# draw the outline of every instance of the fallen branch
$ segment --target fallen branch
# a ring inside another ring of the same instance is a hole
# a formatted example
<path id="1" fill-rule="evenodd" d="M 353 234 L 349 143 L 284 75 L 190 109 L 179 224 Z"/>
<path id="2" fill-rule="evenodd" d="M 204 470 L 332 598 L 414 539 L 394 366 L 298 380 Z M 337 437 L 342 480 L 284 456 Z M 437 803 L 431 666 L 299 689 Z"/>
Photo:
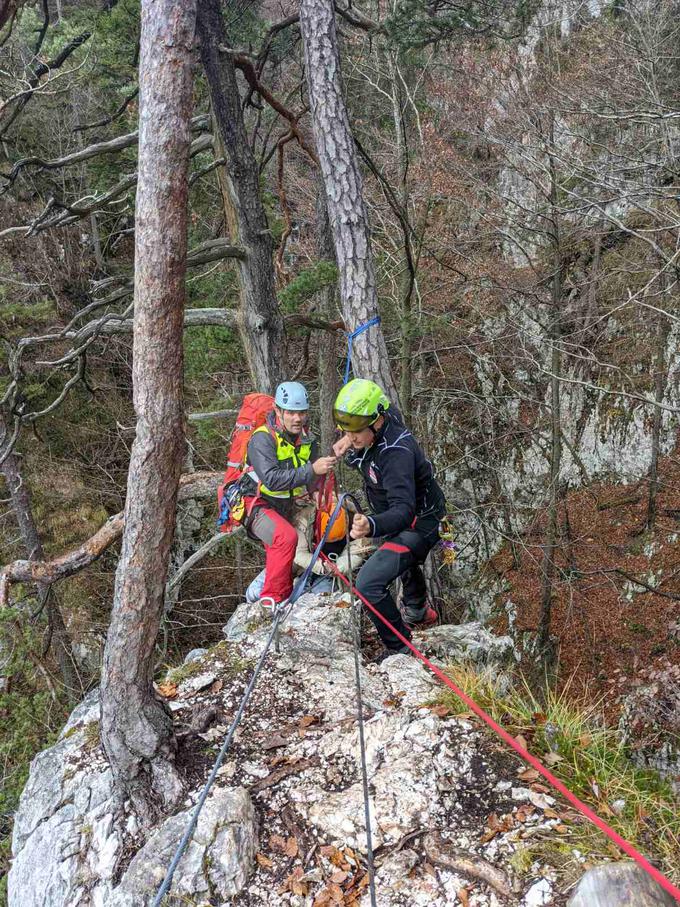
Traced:
<path id="1" fill-rule="evenodd" d="M 600 512 L 626 505 L 633 505 L 638 503 L 642 500 L 640 495 L 630 495 L 625 497 L 600 503 L 597 504 L 597 510 Z"/>
<path id="2" fill-rule="evenodd" d="M 0 607 L 7 607 L 9 589 L 12 584 L 19 582 L 51 584 L 77 573 L 101 557 L 106 550 L 121 537 L 124 526 L 124 512 L 119 512 L 109 518 L 97 532 L 78 548 L 50 561 L 17 560 L 5 566 L 0 573 Z M 178 501 L 190 499 L 209 499 L 216 495 L 217 487 L 222 477 L 222 473 L 205 471 L 182 475 L 180 479 Z"/>
<path id="3" fill-rule="evenodd" d="M 424 838 L 424 846 L 425 852 L 430 862 L 449 870 L 486 883 L 506 898 L 515 899 L 509 878 L 504 872 L 479 856 L 453 847 L 443 840 L 439 834 L 431 833 Z"/>

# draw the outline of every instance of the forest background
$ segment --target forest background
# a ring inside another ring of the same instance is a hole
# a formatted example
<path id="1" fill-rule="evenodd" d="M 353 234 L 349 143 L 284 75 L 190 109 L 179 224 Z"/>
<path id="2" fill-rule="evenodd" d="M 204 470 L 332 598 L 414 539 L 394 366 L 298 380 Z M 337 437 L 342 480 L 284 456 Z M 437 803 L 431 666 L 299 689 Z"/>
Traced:
<path id="1" fill-rule="evenodd" d="M 680 627 L 677 584 L 680 493 L 676 452 L 678 414 L 679 66 L 677 2 L 621 0 L 609 3 L 418 0 L 369 0 L 360 7 L 335 4 L 348 112 L 363 171 L 383 335 L 402 410 L 437 466 L 456 517 L 459 551 L 457 566 L 435 565 L 429 573 L 446 619 L 476 618 L 515 633 L 529 671 L 549 653 L 558 686 L 604 700 L 607 717 L 616 722 L 622 698 L 642 683 L 657 682 L 664 697 L 678 681 Z M 53 558 L 83 545 L 123 509 L 134 422 L 131 389 L 131 279 L 134 247 L 139 9 L 135 0 L 45 0 L 1 5 L 0 341 L 0 457 L 5 486 L 1 508 L 0 562 Z M 297 3 L 227 1 L 221 54 L 233 69 L 268 232 L 264 248 L 242 233 L 224 173 L 225 151 L 212 107 L 204 59 L 197 67 L 192 144 L 184 375 L 190 446 L 184 472 L 220 470 L 237 404 L 248 390 L 269 390 L 281 377 L 301 379 L 310 387 L 324 444 L 331 437 L 327 406 L 341 379 L 346 348 L 334 257 L 312 135 Z M 5 835 L 32 756 L 55 736 L 73 702 L 97 681 L 111 608 L 118 547 L 114 542 L 94 562 L 51 588 L 16 583 L 0 619 L 2 670 L 1 811 Z M 239 539 L 221 543 L 173 585 L 157 651 L 159 669 L 198 644 L 212 644 L 260 563 L 258 552 Z M 214 535 L 215 502 L 193 498 L 181 501 L 172 563 L 175 572 Z M 276 312 L 252 312 L 241 265 L 244 255 L 270 257 Z"/>

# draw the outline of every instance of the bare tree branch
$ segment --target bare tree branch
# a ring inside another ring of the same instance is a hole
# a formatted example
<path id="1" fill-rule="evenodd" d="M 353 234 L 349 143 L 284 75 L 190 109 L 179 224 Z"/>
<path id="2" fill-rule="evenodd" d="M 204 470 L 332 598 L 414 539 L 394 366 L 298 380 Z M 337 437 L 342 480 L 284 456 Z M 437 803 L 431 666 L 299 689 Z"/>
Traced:
<path id="1" fill-rule="evenodd" d="M 121 105 L 110 115 L 94 122 L 89 124 L 78 125 L 74 127 L 73 132 L 81 132 L 96 128 L 99 128 L 110 124 L 122 114 L 133 100 L 139 95 L 139 88 L 135 88 L 133 92 L 125 98 Z"/>
<path id="2" fill-rule="evenodd" d="M 5 566 L 0 573 L 0 607 L 7 607 L 9 589 L 12 584 L 20 582 L 31 582 L 51 584 L 79 572 L 101 557 L 105 551 L 121 537 L 124 526 L 124 513 L 120 512 L 110 517 L 98 531 L 79 547 L 50 561 L 16 560 Z M 216 495 L 217 487 L 222 478 L 221 472 L 197 472 L 183 475 L 180 480 L 178 501 L 193 499 L 209 499 Z"/>

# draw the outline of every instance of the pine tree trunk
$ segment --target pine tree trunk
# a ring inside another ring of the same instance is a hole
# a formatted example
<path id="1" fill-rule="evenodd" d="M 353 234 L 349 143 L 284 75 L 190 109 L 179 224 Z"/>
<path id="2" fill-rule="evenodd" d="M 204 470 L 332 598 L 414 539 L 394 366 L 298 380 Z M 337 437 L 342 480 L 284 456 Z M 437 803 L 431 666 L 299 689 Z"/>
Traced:
<path id="1" fill-rule="evenodd" d="M 335 332 L 320 330 L 318 334 L 317 355 L 317 367 L 319 382 L 319 430 L 322 452 L 329 452 L 336 433 L 336 428 L 333 417 L 333 408 L 340 384 L 337 363 L 337 347 L 338 343 Z M 320 260 L 335 261 L 335 253 L 323 185 L 319 178 L 316 202 L 317 252 Z M 323 289 L 320 293 L 320 313 L 327 321 L 334 321 L 337 317 L 337 288 L 335 283 Z"/>
<path id="2" fill-rule="evenodd" d="M 301 0 L 300 23 L 303 38 L 307 83 L 316 146 L 324 182 L 340 277 L 340 288 L 343 318 L 348 330 L 352 331 L 378 314 L 378 302 L 367 215 L 363 197 L 363 185 L 343 94 L 333 2 L 329 0 Z M 355 375 L 377 381 L 393 401 L 398 402 L 398 392 L 391 370 L 383 334 L 379 324 L 362 333 L 353 342 L 353 364 Z"/>
<path id="3" fill-rule="evenodd" d="M 174 765 L 175 742 L 170 715 L 153 691 L 154 648 L 160 624 L 175 520 L 177 493 L 185 449 L 183 389 L 183 325 L 187 237 L 187 209 L 195 6 L 194 0 L 143 0 L 141 14 L 139 140 L 139 177 L 136 202 L 135 295 L 133 354 L 133 399 L 138 423 L 129 467 L 122 551 L 117 571 L 112 616 L 105 650 L 101 692 L 102 740 L 119 793 L 131 797 L 144 824 L 152 824 L 160 810 L 174 807 L 184 790 Z"/>
<path id="4" fill-rule="evenodd" d="M 220 51 L 220 45 L 227 44 L 219 0 L 198 0 L 197 32 L 200 40 L 200 52 L 210 91 L 214 119 L 220 131 L 219 141 L 224 150 L 226 180 L 221 184 L 226 222 L 235 233 L 233 240 L 245 249 L 246 255 L 239 263 L 241 286 L 241 336 L 255 386 L 260 392 L 271 392 L 285 376 L 285 339 L 283 321 L 277 305 L 273 259 L 273 245 L 259 191 L 259 172 L 245 129 L 234 65 L 229 54 Z"/>

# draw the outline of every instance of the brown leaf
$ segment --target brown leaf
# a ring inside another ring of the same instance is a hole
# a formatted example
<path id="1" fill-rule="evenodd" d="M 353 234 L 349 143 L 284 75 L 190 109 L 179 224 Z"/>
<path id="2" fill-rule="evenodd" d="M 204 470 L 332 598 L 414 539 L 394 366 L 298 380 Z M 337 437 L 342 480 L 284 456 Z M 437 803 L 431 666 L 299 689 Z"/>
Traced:
<path id="1" fill-rule="evenodd" d="M 517 810 L 515 817 L 516 821 L 522 823 L 526 822 L 529 817 L 534 814 L 536 808 L 532 805 L 525 803 L 520 806 Z"/>
<path id="2" fill-rule="evenodd" d="M 331 875 L 330 880 L 337 885 L 341 885 L 349 877 L 349 873 L 342 870 L 338 870 Z"/>
<path id="3" fill-rule="evenodd" d="M 448 716 L 452 714 L 452 710 L 449 706 L 442 704 L 434 705 L 429 707 L 431 712 L 439 718 L 443 718 Z"/>
<path id="4" fill-rule="evenodd" d="M 269 761 L 269 765 L 273 767 L 290 761 L 290 757 L 286 754 L 277 754 Z"/>
<path id="5" fill-rule="evenodd" d="M 554 765 L 562 761 L 564 761 L 564 757 L 557 753 L 553 752 L 550 752 L 545 755 L 544 762 L 548 765 Z"/>
<path id="6" fill-rule="evenodd" d="M 177 684 L 167 681 L 158 685 L 157 689 L 161 696 L 169 700 L 174 700 L 177 696 Z"/>
<path id="7" fill-rule="evenodd" d="M 558 819 L 559 815 L 555 810 L 551 808 L 546 808 L 543 812 L 545 818 Z"/>
<path id="8" fill-rule="evenodd" d="M 514 738 L 517 743 L 526 750 L 528 750 L 528 745 L 526 740 L 524 736 L 520 734 Z"/>
<path id="9" fill-rule="evenodd" d="M 299 724 L 300 727 L 307 727 L 315 723 L 318 723 L 319 719 L 318 716 L 309 715 L 305 715 L 300 719 Z"/>
<path id="10" fill-rule="evenodd" d="M 546 794 L 551 792 L 551 788 L 544 785 L 540 783 L 533 783 L 530 785 L 532 790 L 541 793 Z"/>
<path id="11" fill-rule="evenodd" d="M 285 852 L 288 857 L 293 858 L 297 856 L 299 848 L 297 840 L 293 835 L 287 838 L 284 846 Z"/>
<path id="12" fill-rule="evenodd" d="M 218 679 L 210 686 L 209 691 L 212 693 L 219 693 L 222 689 L 224 684 L 222 680 Z"/>
<path id="13" fill-rule="evenodd" d="M 338 904 L 344 904 L 344 894 L 340 886 L 332 882 L 328 886 L 332 898 L 332 902 Z"/>
<path id="14" fill-rule="evenodd" d="M 278 748 L 286 745 L 288 741 L 284 737 L 275 734 L 270 739 L 266 740 L 261 744 L 261 748 L 266 751 Z"/>
<path id="15" fill-rule="evenodd" d="M 298 866 L 293 871 L 285 880 L 280 889 L 280 892 L 289 891 L 298 896 L 306 896 L 309 888 L 309 883 L 302 878 L 304 874 L 303 868 Z"/>
<path id="16" fill-rule="evenodd" d="M 462 888 L 457 891 L 457 897 L 461 904 L 465 907 L 469 907 L 469 893 L 467 888 Z"/>
<path id="17" fill-rule="evenodd" d="M 539 772 L 535 769 L 531 768 L 528 768 L 524 770 L 519 772 L 518 775 L 519 779 L 524 781 L 531 782 L 536 781 L 540 776 Z"/>
<path id="18" fill-rule="evenodd" d="M 270 849 L 282 853 L 286 853 L 286 839 L 281 836 L 277 834 L 272 834 L 269 839 L 269 845 Z"/>
<path id="19" fill-rule="evenodd" d="M 482 843 L 486 843 L 494 838 L 498 834 L 508 831 L 513 828 L 515 823 L 514 818 L 510 815 L 504 815 L 500 820 L 496 814 L 492 812 L 487 821 L 487 829 L 480 839 Z"/>
<path id="20" fill-rule="evenodd" d="M 263 854 L 258 852 L 256 855 L 256 860 L 259 865 L 265 868 L 273 868 L 273 861 L 269 858 Z"/>
<path id="21" fill-rule="evenodd" d="M 342 599 L 335 602 L 335 607 L 341 609 L 346 609 L 350 607 L 349 603 Z"/>

